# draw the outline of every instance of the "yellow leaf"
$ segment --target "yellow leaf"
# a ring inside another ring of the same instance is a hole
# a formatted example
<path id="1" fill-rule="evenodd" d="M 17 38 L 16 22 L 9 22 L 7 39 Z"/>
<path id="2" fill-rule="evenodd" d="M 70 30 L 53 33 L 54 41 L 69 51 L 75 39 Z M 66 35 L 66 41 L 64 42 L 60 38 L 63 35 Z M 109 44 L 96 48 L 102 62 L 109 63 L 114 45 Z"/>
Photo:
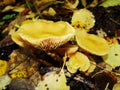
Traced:
<path id="1" fill-rule="evenodd" d="M 8 65 L 7 61 L 0 60 L 0 76 L 4 75 L 7 71 L 8 67 Z"/>
<path id="2" fill-rule="evenodd" d="M 10 76 L 12 79 L 17 78 L 26 78 L 27 76 L 27 71 L 25 70 L 22 70 L 15 72 L 10 75 Z"/>
<path id="3" fill-rule="evenodd" d="M 49 90 L 47 89 L 52 90 L 70 90 L 70 87 L 66 85 L 66 79 L 63 69 L 62 69 L 60 73 L 57 74 L 56 72 L 52 72 L 48 73 L 44 76 L 44 80 L 40 80 L 37 87 L 37 90 Z"/>
<path id="4" fill-rule="evenodd" d="M 111 44 L 110 47 L 110 51 L 107 55 L 103 56 L 103 59 L 106 63 L 110 65 L 114 68 L 117 66 L 120 66 L 120 45 L 118 44 Z"/>
<path id="5" fill-rule="evenodd" d="M 86 0 L 81 0 L 82 5 L 83 5 L 85 8 L 87 4 Z"/>
<path id="6" fill-rule="evenodd" d="M 104 2 L 99 5 L 102 6 L 106 8 L 114 6 L 119 6 L 120 4 L 120 0 L 105 0 Z"/>
<path id="7" fill-rule="evenodd" d="M 10 78 L 8 74 L 7 74 L 0 76 L 0 90 L 6 90 L 7 87 L 5 86 L 9 85 L 12 79 Z"/>
<path id="8" fill-rule="evenodd" d="M 113 89 L 111 90 L 120 90 L 120 83 L 116 83 L 113 87 Z"/>

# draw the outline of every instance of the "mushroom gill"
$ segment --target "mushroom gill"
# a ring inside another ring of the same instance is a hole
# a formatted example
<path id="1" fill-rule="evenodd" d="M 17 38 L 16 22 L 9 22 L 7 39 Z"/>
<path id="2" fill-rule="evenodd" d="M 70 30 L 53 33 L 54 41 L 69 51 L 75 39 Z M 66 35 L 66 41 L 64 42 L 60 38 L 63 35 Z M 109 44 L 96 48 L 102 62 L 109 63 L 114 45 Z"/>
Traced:
<path id="1" fill-rule="evenodd" d="M 23 23 L 19 29 L 15 32 L 12 35 L 12 40 L 19 45 L 23 47 L 28 46 L 29 46 L 29 45 L 42 50 L 47 51 L 54 49 L 55 49 L 60 46 L 64 44 L 69 41 L 72 37 L 74 37 L 75 30 L 74 29 L 70 24 L 64 21 L 60 21 L 56 22 L 45 20 L 38 20 L 34 21 L 30 21 L 26 23 L 26 20 L 24 24 L 24 21 Z"/>

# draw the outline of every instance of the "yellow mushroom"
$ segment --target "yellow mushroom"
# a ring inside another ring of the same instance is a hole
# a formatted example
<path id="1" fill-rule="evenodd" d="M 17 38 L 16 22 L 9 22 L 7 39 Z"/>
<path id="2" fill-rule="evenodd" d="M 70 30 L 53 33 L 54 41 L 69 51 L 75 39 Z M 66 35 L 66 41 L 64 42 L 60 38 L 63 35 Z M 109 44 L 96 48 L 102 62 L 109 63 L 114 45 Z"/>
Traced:
<path id="1" fill-rule="evenodd" d="M 108 53 L 109 51 L 109 46 L 107 41 L 103 38 L 99 37 L 96 35 L 87 33 L 85 30 L 80 30 L 82 31 L 76 31 L 76 40 L 79 46 L 83 49 L 87 51 L 92 54 L 99 55 L 97 56 L 102 56 Z"/>
<path id="2" fill-rule="evenodd" d="M 79 10 L 74 11 L 71 21 L 72 25 L 76 28 L 86 28 L 84 29 L 88 30 L 94 26 L 95 22 L 94 15 L 92 14 L 93 13 L 86 9 L 81 9 Z"/>
<path id="3" fill-rule="evenodd" d="M 74 53 L 74 54 L 70 56 L 69 60 L 66 62 L 66 64 L 68 71 L 71 71 L 69 72 L 74 73 L 79 69 L 79 70 L 85 72 L 83 71 L 87 71 L 90 66 L 90 62 L 87 56 L 82 53 L 78 52 Z"/>
<path id="4" fill-rule="evenodd" d="M 42 50 L 46 51 L 50 50 L 55 49 L 60 46 L 64 44 L 70 40 L 74 35 L 75 31 L 73 27 L 68 23 L 64 21 L 60 21 L 56 22 L 44 20 L 38 20 L 36 21 L 32 21 L 32 22 L 30 21 L 27 23 L 22 24 L 22 25 L 16 32 L 12 34 L 12 40 L 15 42 L 19 45 L 23 47 L 25 46 L 29 46 L 29 45 Z"/>
<path id="5" fill-rule="evenodd" d="M 63 46 L 56 49 L 56 52 L 60 53 L 59 54 L 64 56 L 65 55 L 69 56 L 68 57 L 74 53 L 78 50 L 78 45 L 75 45 L 69 44 L 68 43 L 64 45 Z"/>

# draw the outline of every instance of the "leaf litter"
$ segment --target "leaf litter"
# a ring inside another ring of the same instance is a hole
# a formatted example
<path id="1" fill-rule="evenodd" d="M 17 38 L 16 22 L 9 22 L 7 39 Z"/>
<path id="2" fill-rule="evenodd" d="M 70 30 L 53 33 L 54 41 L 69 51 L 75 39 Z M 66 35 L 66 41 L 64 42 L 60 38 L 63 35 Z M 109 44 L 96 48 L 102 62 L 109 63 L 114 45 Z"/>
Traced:
<path id="1" fill-rule="evenodd" d="M 120 9 L 119 4 L 119 0 L 111 4 L 112 0 L 99 1 L 97 0 L 90 1 L 86 0 L 83 3 L 83 0 L 76 0 L 73 2 L 69 0 L 63 0 L 65 1 L 57 0 L 40 0 L 42 1 L 36 0 L 26 0 L 22 2 L 18 0 L 18 2 L 12 1 L 2 0 L 4 2 L 0 1 L 0 15 L 2 16 L 0 19 L 0 80 L 0 88 L 4 90 L 20 90 L 22 86 L 24 90 L 28 89 L 31 90 L 49 90 L 47 89 L 54 90 L 81 90 L 79 89 L 86 90 L 107 90 L 105 89 L 113 90 L 117 90 L 119 87 L 120 66 L 119 59 L 119 34 L 120 24 L 119 13 L 118 13 Z M 41 40 L 45 41 L 45 38 L 40 39 L 39 37 L 47 36 L 49 38 L 51 37 L 55 39 L 51 41 L 54 42 L 58 36 L 59 40 L 63 40 L 62 35 L 66 35 L 62 32 L 66 32 L 68 33 L 67 29 L 71 27 L 73 31 L 77 33 L 71 33 L 72 37 L 67 39 L 66 41 L 62 41 L 58 42 L 58 46 L 54 48 L 51 48 L 52 42 L 47 42 L 41 44 L 40 47 L 49 48 L 51 49 L 46 50 L 38 47 Z M 33 22 L 37 22 L 40 20 L 47 23 L 49 27 L 46 32 L 47 25 L 42 25 L 43 23 L 40 24 L 45 27 L 45 28 L 36 29 L 36 27 L 40 27 L 39 25 L 34 27 L 30 28 L 31 27 L 29 23 Z M 61 21 L 68 24 L 65 26 L 63 25 L 56 27 L 52 24 L 49 25 L 49 22 L 56 23 Z M 17 39 L 13 39 L 12 36 L 16 34 L 20 37 L 13 37 Z M 34 35 L 36 38 L 31 42 L 31 38 L 33 39 Z M 24 29 L 20 33 L 18 33 L 20 29 Z M 25 37 L 24 35 L 26 30 L 28 31 Z M 43 33 L 34 33 L 39 31 Z M 15 82 L 21 86 L 16 85 Z M 23 25 L 27 25 L 24 28 Z M 22 43 L 22 47 L 21 47 L 20 43 Z M 62 31 L 59 33 L 60 29 Z M 44 33 L 45 35 L 41 34 Z M 78 15 L 75 14 L 78 13 Z M 100 33 L 97 32 L 100 31 Z M 103 82 L 103 84 L 100 83 Z"/>

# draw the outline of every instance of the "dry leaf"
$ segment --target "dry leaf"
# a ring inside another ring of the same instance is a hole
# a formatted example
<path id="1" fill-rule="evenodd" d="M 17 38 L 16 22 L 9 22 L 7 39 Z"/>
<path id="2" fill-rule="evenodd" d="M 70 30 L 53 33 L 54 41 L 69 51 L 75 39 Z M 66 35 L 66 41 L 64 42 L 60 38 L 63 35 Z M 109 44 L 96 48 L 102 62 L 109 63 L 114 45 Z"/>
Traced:
<path id="1" fill-rule="evenodd" d="M 7 61 L 1 60 L 0 61 L 0 76 L 4 75 L 7 71 L 8 69 L 8 65 Z"/>
<path id="2" fill-rule="evenodd" d="M 63 69 L 60 71 L 61 72 L 57 74 L 56 72 L 52 72 L 48 73 L 45 75 L 43 80 L 39 81 L 39 83 L 36 90 L 49 90 L 47 89 L 52 90 L 70 90 L 70 87 L 66 85 L 66 79 Z"/>
<path id="3" fill-rule="evenodd" d="M 120 90 L 120 83 L 116 83 L 113 87 L 113 89 L 111 90 Z"/>
<path id="4" fill-rule="evenodd" d="M 103 60 L 108 64 L 114 68 L 118 66 L 120 66 L 120 45 L 118 44 L 114 44 L 110 45 L 110 51 L 107 55 L 103 56 Z"/>
<path id="5" fill-rule="evenodd" d="M 11 83 L 11 78 L 6 74 L 7 75 L 0 76 L 0 90 L 6 90 L 6 86 L 9 85 L 10 81 Z"/>

